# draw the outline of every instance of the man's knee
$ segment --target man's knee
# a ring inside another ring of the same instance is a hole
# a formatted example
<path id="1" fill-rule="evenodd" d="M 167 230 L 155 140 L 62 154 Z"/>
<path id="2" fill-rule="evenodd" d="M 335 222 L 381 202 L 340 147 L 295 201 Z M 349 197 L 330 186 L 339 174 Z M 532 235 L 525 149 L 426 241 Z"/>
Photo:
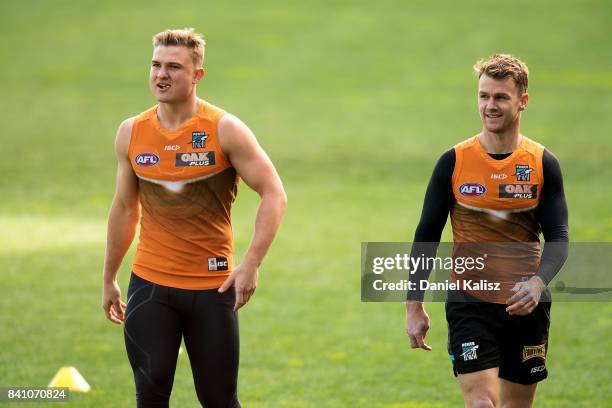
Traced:
<path id="1" fill-rule="evenodd" d="M 496 408 L 496 405 L 492 399 L 487 397 L 481 397 L 470 400 L 466 397 L 466 406 L 469 408 Z"/>
<path id="2" fill-rule="evenodd" d="M 492 391 L 479 389 L 481 390 L 474 389 L 476 390 L 471 390 L 464 394 L 464 398 L 467 408 L 494 408 L 499 407 L 498 398 Z"/>
<path id="3" fill-rule="evenodd" d="M 169 403 L 170 395 L 168 394 L 160 393 L 159 391 L 149 388 L 145 388 L 137 391 L 136 395 L 137 407 L 140 408 L 169 408 Z"/>
<path id="4" fill-rule="evenodd" d="M 458 378 L 464 397 L 466 407 L 471 408 L 494 408 L 499 407 L 499 384 L 497 367 L 468 374 L 460 374 Z"/>
<path id="5" fill-rule="evenodd" d="M 171 393 L 174 373 L 173 371 L 169 372 L 166 370 L 152 370 L 146 374 L 142 369 L 136 367 L 135 372 L 136 393 L 137 405 L 139 408 L 168 407 Z"/>
<path id="6" fill-rule="evenodd" d="M 235 393 L 224 395 L 216 393 L 205 395 L 201 393 L 198 393 L 198 398 L 203 407 L 210 408 L 241 408 L 240 404 Z"/>

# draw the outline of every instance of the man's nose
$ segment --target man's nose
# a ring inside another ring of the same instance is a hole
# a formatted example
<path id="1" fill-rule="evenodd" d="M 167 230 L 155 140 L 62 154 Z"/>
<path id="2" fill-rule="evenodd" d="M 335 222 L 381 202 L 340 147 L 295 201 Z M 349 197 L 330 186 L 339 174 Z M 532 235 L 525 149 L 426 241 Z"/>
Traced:
<path id="1" fill-rule="evenodd" d="M 492 109 L 496 109 L 497 107 L 494 98 L 490 98 L 487 100 L 486 109 L 488 110 Z"/>
<path id="2" fill-rule="evenodd" d="M 166 78 L 168 76 L 168 72 L 163 66 L 158 70 L 157 77 L 160 78 Z"/>

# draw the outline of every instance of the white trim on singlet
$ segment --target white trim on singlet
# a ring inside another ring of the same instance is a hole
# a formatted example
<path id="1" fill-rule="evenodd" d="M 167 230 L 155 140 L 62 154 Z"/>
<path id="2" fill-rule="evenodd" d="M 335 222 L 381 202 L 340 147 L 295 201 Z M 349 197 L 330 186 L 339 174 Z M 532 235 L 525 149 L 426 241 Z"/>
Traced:
<path id="1" fill-rule="evenodd" d="M 188 184 L 206 179 L 216 175 L 226 170 L 226 168 L 215 173 L 203 176 L 190 179 L 175 181 L 163 180 L 155 179 L 144 177 L 137 175 L 138 178 L 152 183 L 160 185 L 172 192 L 176 193 L 180 192 L 185 185 Z"/>
<path id="2" fill-rule="evenodd" d="M 457 203 L 461 206 L 468 209 L 487 213 L 492 215 L 498 218 L 505 219 L 509 213 L 518 213 L 527 211 L 532 210 L 536 208 L 538 204 L 527 208 L 519 209 L 498 210 L 494 210 L 486 208 L 482 208 L 471 206 L 456 200 Z"/>

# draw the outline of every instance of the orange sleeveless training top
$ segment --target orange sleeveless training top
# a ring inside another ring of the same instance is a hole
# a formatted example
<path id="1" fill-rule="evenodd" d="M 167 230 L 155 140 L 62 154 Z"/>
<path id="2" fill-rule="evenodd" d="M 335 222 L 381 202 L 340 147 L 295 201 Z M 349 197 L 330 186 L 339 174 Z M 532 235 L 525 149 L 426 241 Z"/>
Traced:
<path id="1" fill-rule="evenodd" d="M 138 178 L 141 213 L 141 227 L 137 251 L 133 265 L 133 272 L 144 279 L 162 285 L 186 289 L 211 289 L 219 287 L 233 269 L 233 240 L 230 216 L 231 206 L 236 196 L 238 181 L 237 173 L 221 150 L 217 130 L 218 122 L 226 112 L 200 99 L 198 113 L 177 129 L 171 132 L 162 128 L 156 115 L 157 105 L 139 115 L 134 120 L 128 154 L 132 167 Z"/>
<path id="2" fill-rule="evenodd" d="M 453 257 L 475 257 L 487 253 L 484 270 L 475 270 L 451 274 L 454 281 L 466 280 L 500 282 L 500 291 L 486 290 L 465 290 L 468 294 L 490 302 L 503 303 L 512 295 L 511 289 L 516 283 L 536 273 L 539 266 L 541 252 L 539 237 L 541 229 L 535 213 L 544 183 L 542 166 L 543 146 L 523 136 L 517 149 L 508 157 L 502 160 L 496 160 L 489 156 L 476 136 L 454 146 L 456 160 L 452 178 L 452 185 L 455 202 L 450 211 L 454 242 Z"/>

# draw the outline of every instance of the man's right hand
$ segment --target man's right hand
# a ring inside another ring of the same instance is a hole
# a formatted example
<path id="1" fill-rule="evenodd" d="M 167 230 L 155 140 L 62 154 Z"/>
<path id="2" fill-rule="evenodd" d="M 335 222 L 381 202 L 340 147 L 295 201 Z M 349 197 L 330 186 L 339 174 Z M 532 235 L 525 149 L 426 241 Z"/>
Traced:
<path id="1" fill-rule="evenodd" d="M 416 301 L 406 301 L 406 332 L 410 340 L 411 348 L 421 348 L 427 351 L 431 351 L 431 347 L 424 342 L 425 337 L 429 328 L 429 317 L 425 310 L 422 302 Z"/>
<path id="2" fill-rule="evenodd" d="M 117 324 L 121 324 L 124 320 L 126 305 L 121 299 L 121 292 L 118 284 L 115 280 L 111 282 L 105 282 L 103 288 L 103 292 L 102 307 L 108 320 Z"/>

